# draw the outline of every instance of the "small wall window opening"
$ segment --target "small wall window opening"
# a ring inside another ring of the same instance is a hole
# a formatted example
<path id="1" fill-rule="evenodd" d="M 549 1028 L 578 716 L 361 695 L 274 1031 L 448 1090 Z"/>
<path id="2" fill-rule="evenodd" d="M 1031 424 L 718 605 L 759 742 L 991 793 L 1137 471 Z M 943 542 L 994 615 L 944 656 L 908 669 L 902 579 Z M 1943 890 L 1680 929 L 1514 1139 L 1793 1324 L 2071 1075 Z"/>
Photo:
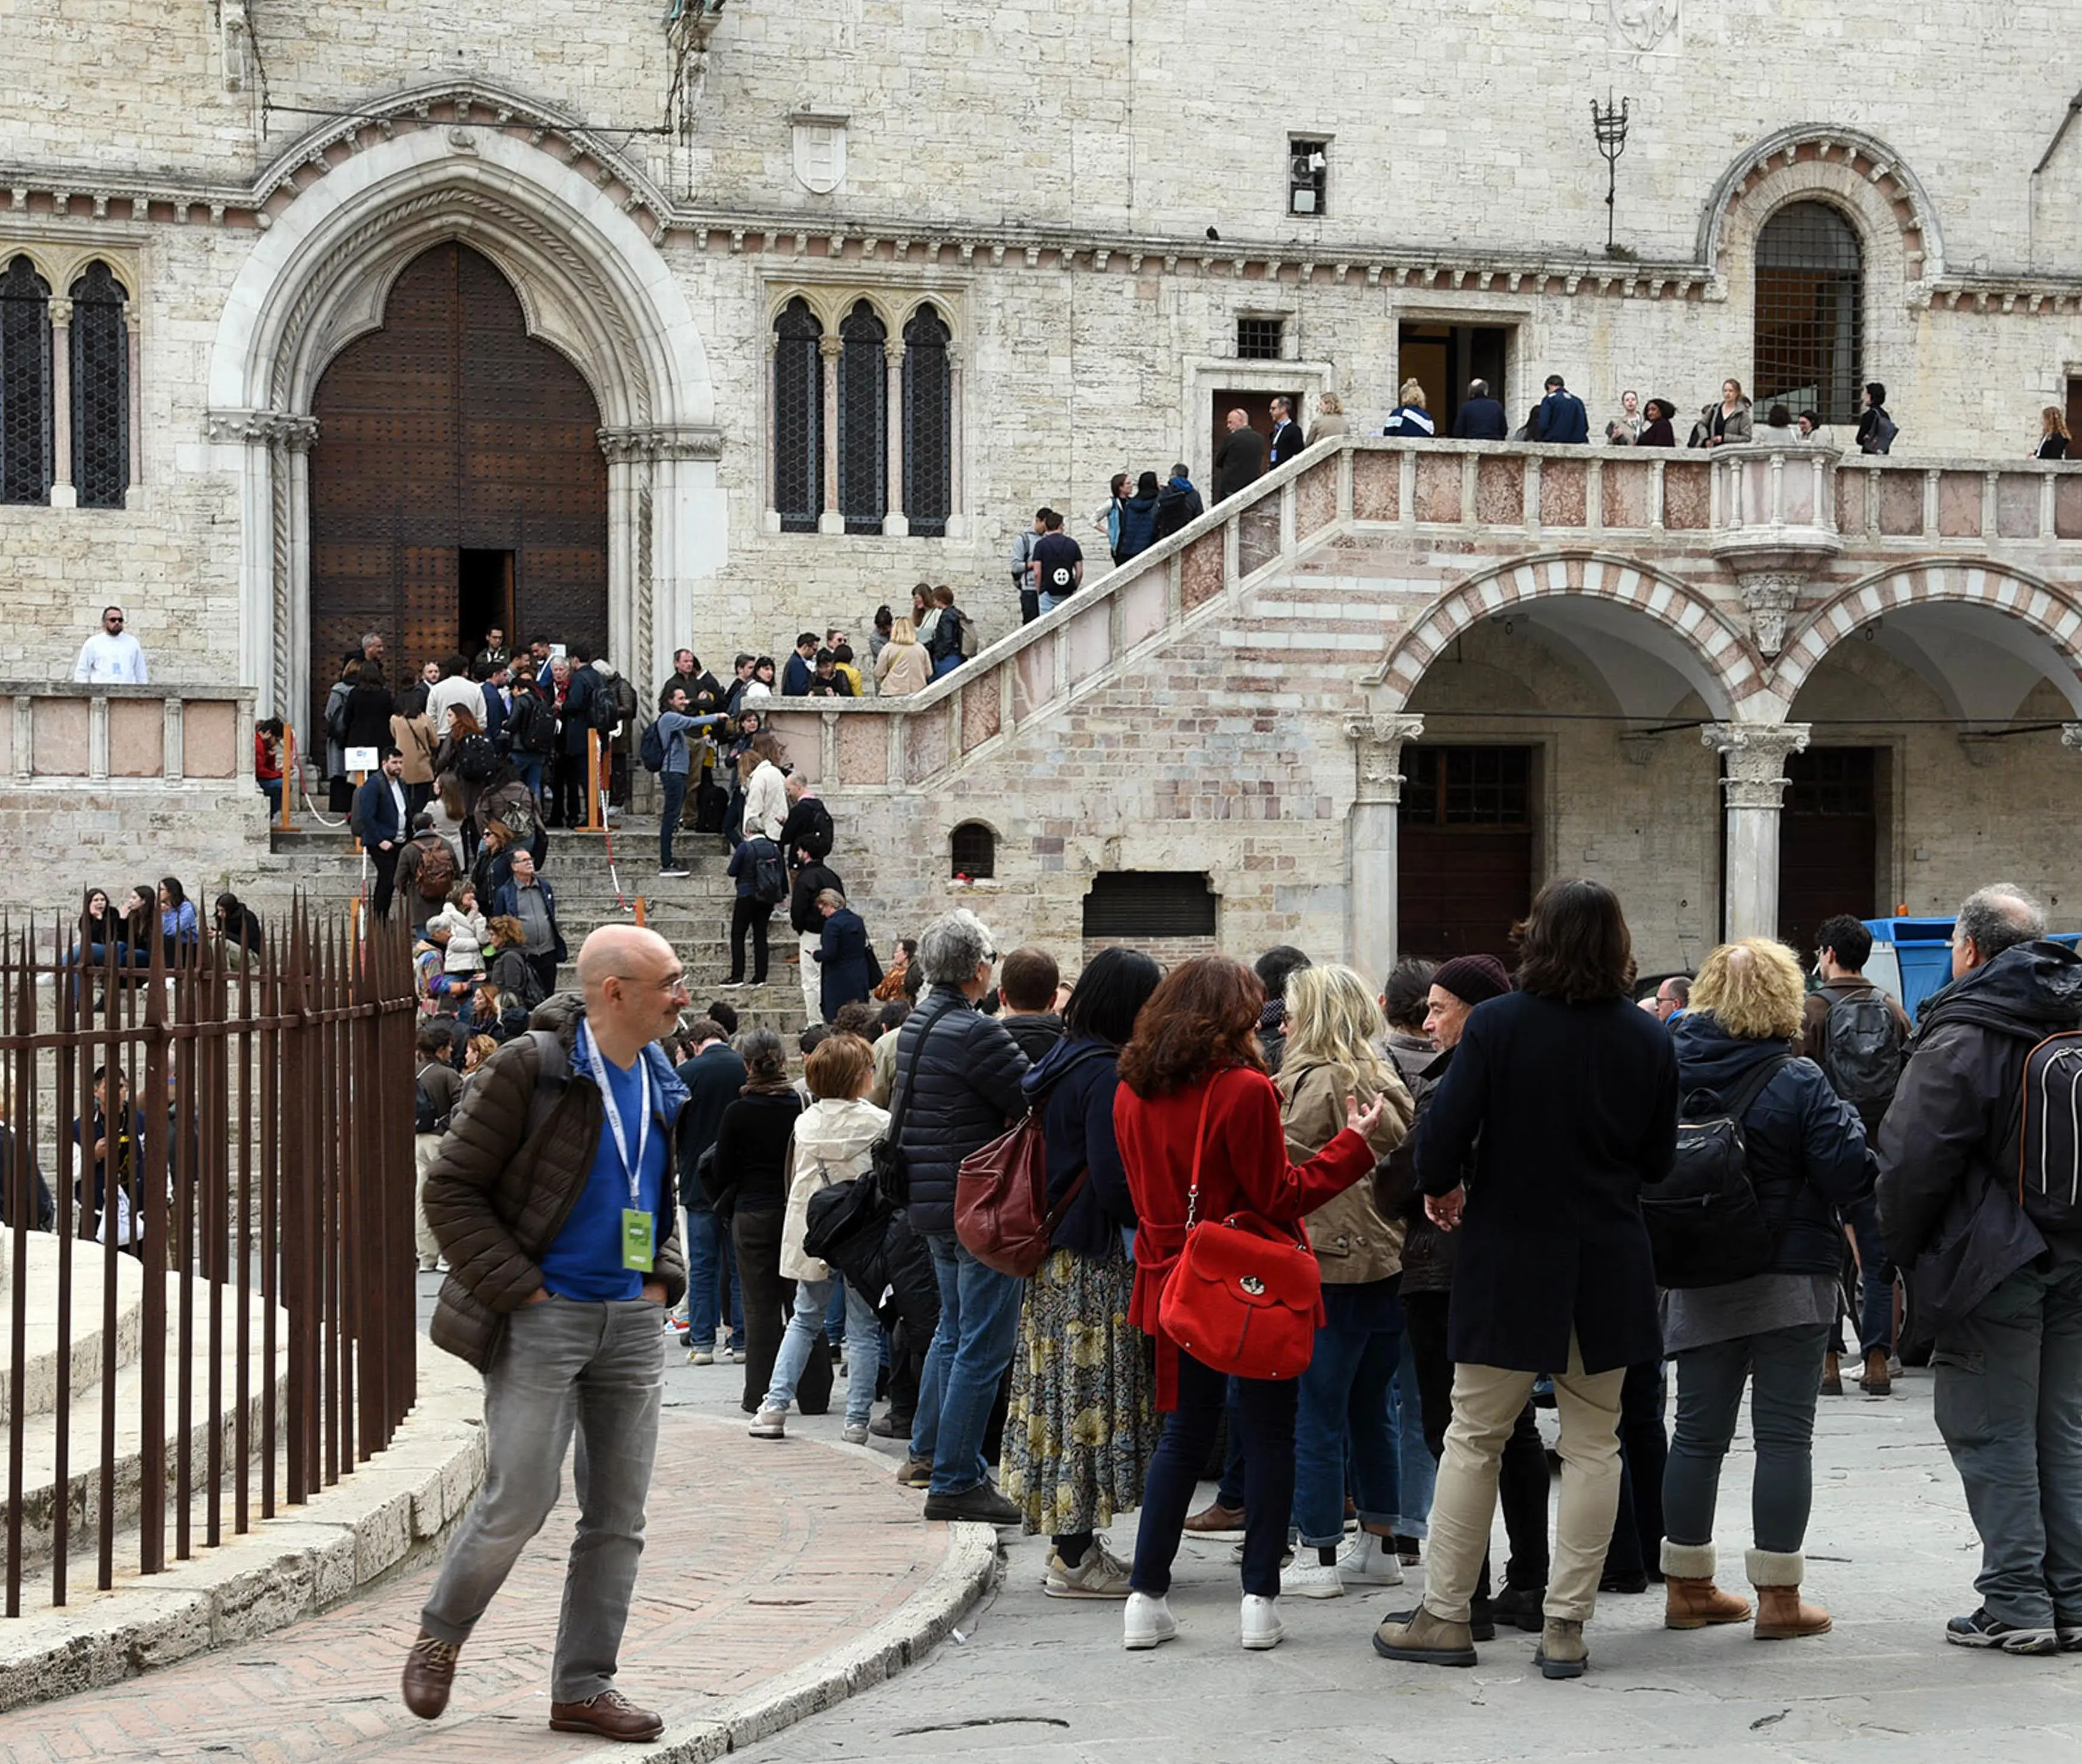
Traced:
<path id="1" fill-rule="evenodd" d="M 1237 355 L 1241 360 L 1278 360 L 1283 358 L 1284 319 L 1279 317 L 1240 317 L 1237 322 Z"/>
<path id="2" fill-rule="evenodd" d="M 1328 142 L 1322 140 L 1290 138 L 1290 211 L 1292 214 L 1320 217 L 1326 212 Z"/>
<path id="3" fill-rule="evenodd" d="M 989 827 L 980 823 L 966 823 L 955 828 L 950 837 L 950 873 L 954 878 L 974 881 L 994 879 L 996 836 Z"/>
<path id="4" fill-rule="evenodd" d="M 1095 875 L 1083 904 L 1083 935 L 1086 937 L 1151 938 L 1213 937 L 1217 929 L 1217 898 L 1202 872 L 1115 872 Z"/>

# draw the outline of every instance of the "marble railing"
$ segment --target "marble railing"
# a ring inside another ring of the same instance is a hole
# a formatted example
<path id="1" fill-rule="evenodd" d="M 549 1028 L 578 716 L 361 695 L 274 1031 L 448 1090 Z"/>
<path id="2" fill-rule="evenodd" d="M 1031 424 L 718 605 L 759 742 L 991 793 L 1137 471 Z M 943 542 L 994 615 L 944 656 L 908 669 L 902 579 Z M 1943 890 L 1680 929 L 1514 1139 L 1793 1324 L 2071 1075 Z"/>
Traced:
<path id="1" fill-rule="evenodd" d="M 1505 555 L 1558 542 L 1609 543 L 1644 557 L 1711 554 L 1740 570 L 1855 549 L 1984 554 L 1999 546 L 2082 554 L 2082 463 L 1870 457 L 1810 447 L 1764 444 L 1705 451 L 1338 438 L 1318 444 L 1128 564 L 1089 579 L 1068 605 L 1004 637 L 950 675 L 908 697 L 782 702 L 769 721 L 811 781 L 857 789 L 916 788 L 959 766 L 1004 735 L 1090 688 L 1119 666 L 1153 650 L 1212 603 L 1296 558 L 1337 528 L 1359 535 L 1397 533 Z"/>
<path id="2" fill-rule="evenodd" d="M 0 680 L 0 704 L 11 705 L 11 714 L 0 710 L 0 783 L 10 781 L 18 788 L 85 784 L 108 791 L 251 781 L 255 693 L 250 689 L 186 686 L 108 686 Z"/>

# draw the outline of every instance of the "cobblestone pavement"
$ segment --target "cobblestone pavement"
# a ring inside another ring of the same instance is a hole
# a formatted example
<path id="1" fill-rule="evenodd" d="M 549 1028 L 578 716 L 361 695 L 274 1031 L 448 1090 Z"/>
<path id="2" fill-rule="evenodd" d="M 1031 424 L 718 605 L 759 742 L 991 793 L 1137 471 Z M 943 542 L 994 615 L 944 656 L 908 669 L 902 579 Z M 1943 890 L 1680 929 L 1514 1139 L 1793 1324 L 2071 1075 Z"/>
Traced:
<path id="1" fill-rule="evenodd" d="M 1044 1553 L 1039 1539 L 1018 1542 L 1001 1586 L 921 1668 L 750 1749 L 751 1764 L 908 1764 L 958 1755 L 967 1764 L 1181 1764 L 1181 1761 L 1364 1759 L 1376 1764 L 1654 1758 L 1680 1764 L 1971 1764 L 1978 1759 L 2042 1764 L 2082 1759 L 2082 1655 L 2026 1660 L 1953 1648 L 1940 1639 L 1945 1618 L 1971 1608 L 1979 1548 L 1931 1416 L 1928 1375 L 1909 1373 L 1890 1399 L 1823 1399 L 1818 1429 L 1815 1510 L 1809 1538 L 1810 1593 L 1834 1613 L 1834 1633 L 1802 1642 L 1759 1643 L 1743 1628 L 1680 1634 L 1662 1629 L 1660 1588 L 1643 1597 L 1605 1597 L 1591 1630 L 1592 1670 L 1580 1682 L 1549 1683 L 1531 1668 L 1535 1638 L 1509 1631 L 1468 1671 L 1392 1665 L 1372 1654 L 1369 1632 L 1384 1612 L 1412 1605 L 1422 1581 L 1325 1602 L 1282 1601 L 1288 1640 L 1270 1653 L 1245 1654 L 1237 1645 L 1237 1585 L 1227 1543 L 1187 1545 L 1172 1596 L 1182 1637 L 1152 1653 L 1123 1652 L 1117 1603 L 1049 1601 L 1039 1590 Z M 1725 1471 L 1718 1529 L 1724 1584 L 1740 1585 L 1751 1458 L 1740 1443 Z M 1132 1553 L 1132 1523 L 1114 1530 L 1117 1552 Z"/>
<path id="2" fill-rule="evenodd" d="M 778 1445 L 749 1440 L 736 1406 L 743 1378 L 739 1367 L 692 1368 L 668 1346 L 668 1395 L 643 1563 L 622 1659 L 620 1684 L 634 1700 L 665 1712 L 668 1732 L 714 1715 L 716 1705 L 866 1631 L 924 1586 L 947 1551 L 947 1527 L 921 1522 L 919 1496 L 900 1488 L 876 1456 L 814 1442 L 838 1438 L 838 1415 L 797 1421 L 798 1438 Z M 550 1733 L 547 1724 L 549 1664 L 571 1522 L 567 1492 L 463 1652 L 449 1712 L 431 1725 L 411 1716 L 398 1699 L 398 1675 L 436 1564 L 422 1562 L 352 1604 L 263 1640 L 101 1690 L 0 1718 L 0 1761 L 23 1764 L 61 1759 L 251 1760 L 259 1764 L 369 1764 L 399 1758 L 440 1764 L 601 1757 L 602 1741 Z"/>

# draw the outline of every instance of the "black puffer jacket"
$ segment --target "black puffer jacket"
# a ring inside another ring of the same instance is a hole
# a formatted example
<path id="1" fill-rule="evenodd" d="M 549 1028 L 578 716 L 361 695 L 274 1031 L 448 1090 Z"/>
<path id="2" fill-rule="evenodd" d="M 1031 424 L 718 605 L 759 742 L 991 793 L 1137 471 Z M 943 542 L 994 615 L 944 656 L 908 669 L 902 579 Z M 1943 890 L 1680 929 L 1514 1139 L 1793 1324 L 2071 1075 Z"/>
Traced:
<path id="1" fill-rule="evenodd" d="M 2029 1050 L 2041 1038 L 2082 1025 L 2082 957 L 2061 945 L 2038 941 L 2012 948 L 1924 1000 L 1907 1065 L 1879 1134 L 1878 1197 L 1882 1231 L 1890 1255 L 1901 1266 L 1910 1267 L 1948 1221 L 1953 1225 L 1981 1191 L 1969 1178 L 1983 1171 L 2013 1182 L 2017 1168 L 2022 1073 Z M 2082 1261 L 2082 1240 L 2052 1234 L 2046 1240 L 2057 1261 Z"/>
<path id="2" fill-rule="evenodd" d="M 1418 1188 L 1414 1156 L 1417 1130 L 1451 1063 L 1452 1050 L 1435 1053 L 1428 1063 L 1414 1074 L 1398 1060 L 1398 1069 L 1404 1072 L 1415 1105 L 1410 1130 L 1398 1146 L 1377 1165 L 1373 1176 L 1376 1205 L 1389 1218 L 1402 1218 L 1407 1227 L 1401 1254 L 1401 1291 L 1405 1293 L 1442 1293 L 1452 1290 L 1457 1239 L 1431 1223 Z M 1471 1175 L 1474 1162 L 1471 1155 L 1465 1167 Z"/>
<path id="3" fill-rule="evenodd" d="M 1002 1024 L 983 1014 L 955 987 L 935 984 L 900 1029 L 891 1113 L 904 1110 L 900 1141 L 908 1165 L 908 1222 L 919 1233 L 952 1231 L 956 1177 L 961 1160 L 999 1135 L 1026 1109 L 1021 1084 L 1030 1063 Z M 906 1106 L 907 1084 L 921 1036 L 926 1038 L 917 1059 L 916 1089 Z"/>
<path id="4" fill-rule="evenodd" d="M 1776 1072 L 1750 1106 L 1742 1121 L 1749 1176 L 1776 1246 L 1771 1272 L 1834 1274 L 1842 1265 L 1843 1239 L 1838 1214 L 1871 1192 L 1872 1171 L 1862 1124 L 1854 1109 L 1838 1097 L 1819 1066 L 1802 1057 Z M 1792 1051 L 1789 1042 L 1734 1037 L 1711 1014 L 1690 1011 L 1670 1025 L 1678 1056 L 1680 1094 L 1710 1089 L 1726 1099 L 1761 1064 Z"/>

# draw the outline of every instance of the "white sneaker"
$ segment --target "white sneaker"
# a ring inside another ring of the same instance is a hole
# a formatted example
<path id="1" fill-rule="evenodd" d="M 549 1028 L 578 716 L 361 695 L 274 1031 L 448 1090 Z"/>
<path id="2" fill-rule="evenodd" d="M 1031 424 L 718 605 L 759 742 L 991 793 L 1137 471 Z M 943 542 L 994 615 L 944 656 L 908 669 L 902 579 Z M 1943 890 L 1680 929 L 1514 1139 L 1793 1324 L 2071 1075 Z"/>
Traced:
<path id="1" fill-rule="evenodd" d="M 713 1349 L 707 1345 L 698 1345 L 690 1349 L 687 1357 L 687 1363 L 695 1366 L 707 1366 L 714 1363 L 715 1356 Z"/>
<path id="2" fill-rule="evenodd" d="M 748 1435 L 754 1438 L 778 1440 L 785 1438 L 786 1410 L 762 1408 L 748 1429 Z"/>
<path id="3" fill-rule="evenodd" d="M 1149 1650 L 1176 1637 L 1178 1628 L 1165 1597 L 1132 1591 L 1123 1610 L 1123 1645 L 1127 1651 Z"/>
<path id="4" fill-rule="evenodd" d="M 1130 1566 L 1111 1556 L 1104 1537 L 1098 1537 L 1089 1545 L 1081 1562 L 1073 1568 L 1065 1564 L 1059 1553 L 1051 1551 L 1043 1589 L 1046 1596 L 1060 1598 L 1124 1599 L 1131 1596 Z"/>
<path id="5" fill-rule="evenodd" d="M 1282 1594 L 1313 1599 L 1329 1599 L 1342 1597 L 1344 1591 L 1338 1563 L 1321 1564 L 1313 1548 L 1300 1551 L 1298 1559 L 1283 1569 L 1281 1578 Z"/>
<path id="6" fill-rule="evenodd" d="M 1266 1651 L 1278 1645 L 1286 1633 L 1279 1616 L 1278 1598 L 1245 1593 L 1241 1600 L 1241 1644 L 1246 1651 Z"/>
<path id="7" fill-rule="evenodd" d="M 866 1446 L 870 1438 L 869 1429 L 866 1423 L 848 1424 L 843 1428 L 842 1437 L 844 1442 L 858 1446 Z"/>
<path id="8" fill-rule="evenodd" d="M 1363 1531 L 1340 1556 L 1338 1566 L 1342 1579 L 1357 1584 L 1381 1586 L 1397 1586 L 1404 1584 L 1404 1573 L 1393 1540 Z"/>

